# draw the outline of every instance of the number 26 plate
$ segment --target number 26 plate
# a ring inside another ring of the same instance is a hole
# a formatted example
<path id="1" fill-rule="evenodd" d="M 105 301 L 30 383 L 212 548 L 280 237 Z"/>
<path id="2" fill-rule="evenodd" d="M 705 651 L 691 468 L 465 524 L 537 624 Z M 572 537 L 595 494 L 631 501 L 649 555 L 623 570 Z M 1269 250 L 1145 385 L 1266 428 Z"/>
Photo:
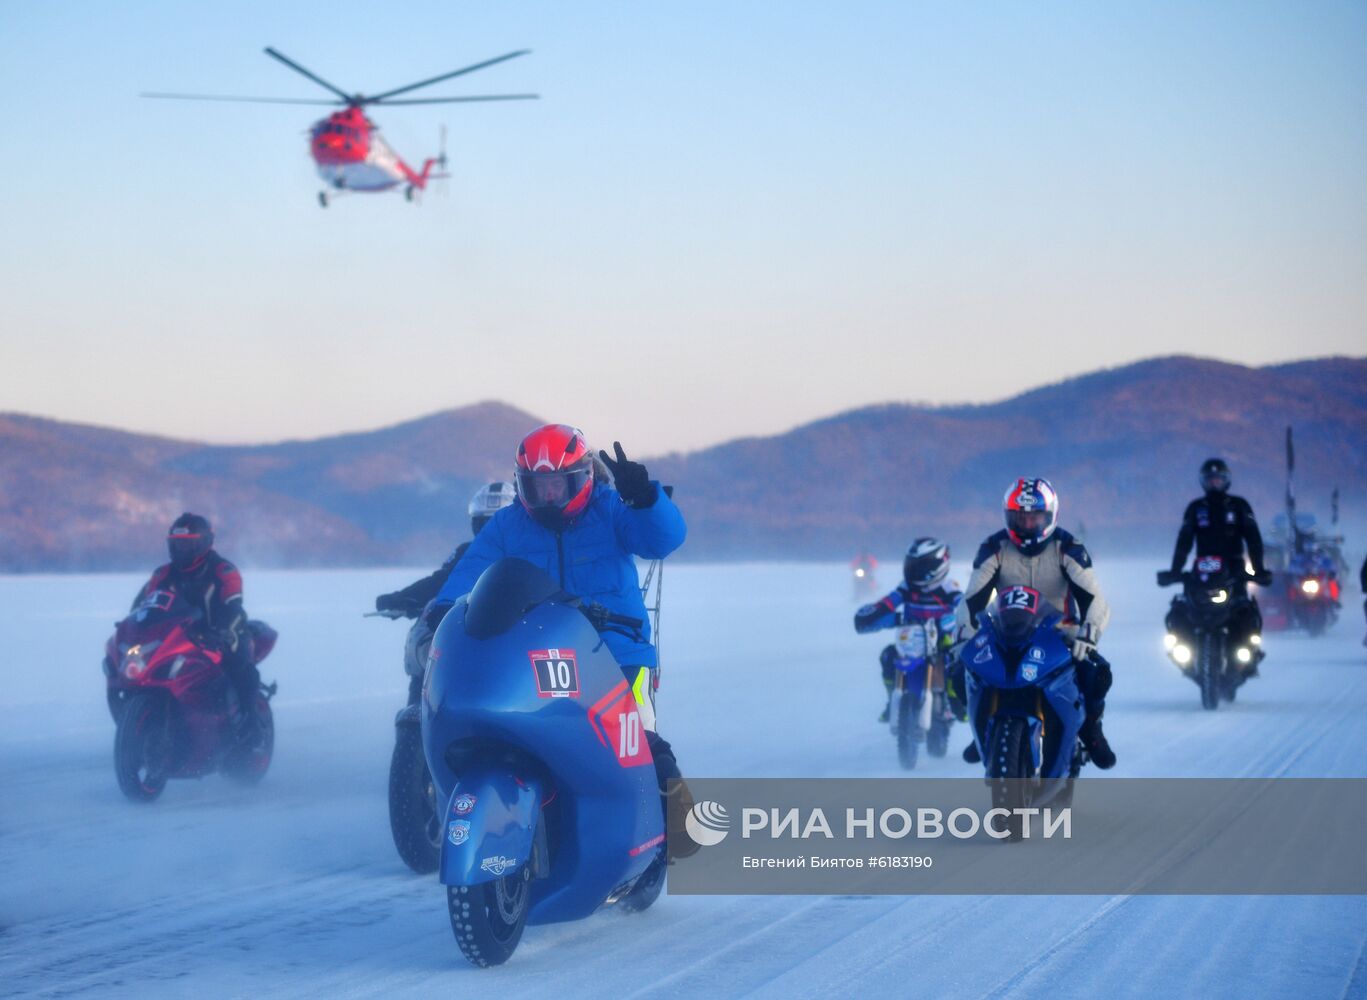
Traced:
<path id="1" fill-rule="evenodd" d="M 539 697 L 579 697 L 580 688 L 575 650 L 570 649 L 549 649 L 528 652 L 534 670 Z"/>

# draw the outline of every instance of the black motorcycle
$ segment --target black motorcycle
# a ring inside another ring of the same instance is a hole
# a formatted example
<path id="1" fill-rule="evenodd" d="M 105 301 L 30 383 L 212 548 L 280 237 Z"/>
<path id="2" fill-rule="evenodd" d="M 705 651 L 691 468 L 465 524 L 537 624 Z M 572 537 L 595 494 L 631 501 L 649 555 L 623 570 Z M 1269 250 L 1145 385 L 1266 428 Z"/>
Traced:
<path id="1" fill-rule="evenodd" d="M 1173 599 L 1166 620 L 1165 648 L 1169 657 L 1200 689 L 1202 708 L 1214 711 L 1222 699 L 1233 703 L 1238 687 L 1255 673 L 1258 662 L 1263 658 L 1260 633 L 1261 621 L 1256 605 L 1241 587 L 1236 587 L 1234 576 L 1219 556 L 1199 557 L 1194 572 L 1160 571 L 1157 575 L 1160 587 L 1182 582 L 1183 594 Z"/>
<path id="2" fill-rule="evenodd" d="M 420 701 L 422 682 L 433 633 L 430 627 L 419 617 L 410 629 L 405 645 L 404 667 L 409 679 L 409 702 L 395 717 L 396 736 L 389 777 L 389 812 L 392 838 L 400 857 L 409 868 L 420 875 L 437 871 L 443 837 L 434 783 L 425 756 L 421 735 Z M 371 612 L 367 616 L 394 619 L 415 617 L 419 612 L 415 609 L 410 612 L 400 611 Z"/>

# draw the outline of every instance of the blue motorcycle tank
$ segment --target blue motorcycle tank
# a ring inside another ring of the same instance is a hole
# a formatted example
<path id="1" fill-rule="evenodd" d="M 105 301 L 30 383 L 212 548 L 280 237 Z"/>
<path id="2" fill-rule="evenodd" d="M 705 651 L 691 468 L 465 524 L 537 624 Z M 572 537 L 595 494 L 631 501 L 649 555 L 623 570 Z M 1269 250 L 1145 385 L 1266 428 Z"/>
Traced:
<path id="1" fill-rule="evenodd" d="M 434 635 L 423 687 L 422 728 L 425 751 L 440 801 L 450 804 L 445 822 L 465 824 L 460 836 L 485 835 L 493 839 L 487 856 L 500 857 L 499 844 L 519 839 L 529 844 L 532 830 L 509 830 L 526 810 L 515 801 L 517 788 L 537 787 L 546 795 L 540 811 L 557 817 L 549 836 L 549 875 L 534 881 L 531 923 L 575 919 L 594 912 L 613 891 L 645 871 L 663 842 L 663 816 L 653 762 L 630 686 L 598 633 L 569 595 L 560 593 L 540 570 L 518 560 L 503 560 L 488 569 L 472 592 L 452 606 Z M 481 846 L 473 839 L 460 845 L 472 863 L 443 868 L 443 882 L 450 872 L 469 871 L 469 876 L 449 876 L 465 885 L 495 876 L 479 868 Z"/>

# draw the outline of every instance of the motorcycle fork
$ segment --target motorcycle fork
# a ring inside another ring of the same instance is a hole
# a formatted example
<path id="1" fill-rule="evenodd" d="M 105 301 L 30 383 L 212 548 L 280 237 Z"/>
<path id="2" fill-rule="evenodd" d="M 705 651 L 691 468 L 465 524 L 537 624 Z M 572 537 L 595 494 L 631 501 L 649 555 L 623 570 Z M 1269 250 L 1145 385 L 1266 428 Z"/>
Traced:
<path id="1" fill-rule="evenodd" d="M 175 705 L 169 698 L 162 698 L 152 725 L 147 735 L 147 756 L 158 764 L 155 773 L 149 772 L 149 780 L 157 780 L 175 773 L 180 765 L 180 759 L 183 751 L 177 736 L 174 717 Z"/>
<path id="2" fill-rule="evenodd" d="M 1046 719 L 1044 708 L 1042 692 L 1036 687 L 1035 692 L 1035 702 L 1033 716 L 1044 726 Z M 993 689 L 990 701 L 989 716 L 995 715 L 999 707 L 999 693 L 998 689 Z"/>

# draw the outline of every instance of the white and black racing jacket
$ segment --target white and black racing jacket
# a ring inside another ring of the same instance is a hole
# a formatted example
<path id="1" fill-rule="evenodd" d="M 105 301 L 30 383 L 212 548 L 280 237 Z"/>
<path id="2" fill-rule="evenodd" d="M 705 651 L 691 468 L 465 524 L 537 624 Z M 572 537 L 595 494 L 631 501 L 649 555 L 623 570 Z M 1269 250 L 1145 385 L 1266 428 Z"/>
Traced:
<path id="1" fill-rule="evenodd" d="M 977 615 L 987 607 L 1001 588 L 1022 585 L 1038 591 L 1044 600 L 1066 614 L 1062 630 L 1072 637 L 1084 626 L 1090 626 L 1088 633 L 1094 643 L 1100 636 L 1110 619 L 1110 608 L 1101 594 L 1090 556 L 1083 544 L 1066 531 L 1058 529 L 1038 555 L 1024 555 L 1004 530 L 992 535 L 982 544 L 974 561 L 972 574 L 956 613 L 956 638 L 962 642 L 977 631 Z"/>

